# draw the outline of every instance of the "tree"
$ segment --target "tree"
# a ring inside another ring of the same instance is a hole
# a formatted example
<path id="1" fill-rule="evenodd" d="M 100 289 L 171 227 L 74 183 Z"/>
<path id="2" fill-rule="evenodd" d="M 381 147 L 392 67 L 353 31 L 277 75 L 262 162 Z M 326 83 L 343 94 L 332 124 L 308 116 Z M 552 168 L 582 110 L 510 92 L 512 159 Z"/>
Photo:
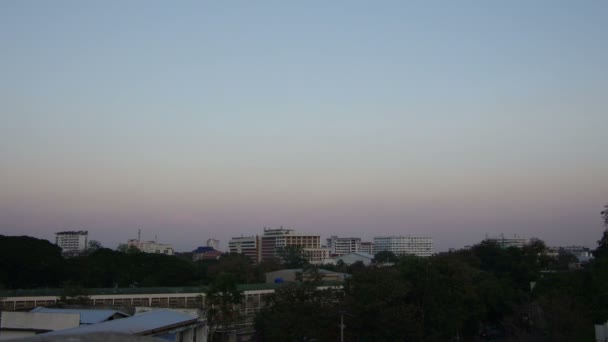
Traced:
<path id="1" fill-rule="evenodd" d="M 102 248 L 104 248 L 103 247 L 99 241 L 95 240 L 92 240 L 88 242 L 88 244 L 87 248 L 89 249 L 96 250 Z"/>
<path id="2" fill-rule="evenodd" d="M 393 252 L 389 251 L 380 251 L 375 254 L 374 258 L 374 262 L 379 263 L 394 263 L 398 261 L 398 258 Z"/>
<path id="3" fill-rule="evenodd" d="M 238 284 L 254 283 L 258 280 L 255 268 L 250 258 L 242 254 L 232 253 L 228 253 L 221 256 L 217 262 L 209 266 L 207 270 L 209 277 L 213 278 L 222 273 L 231 274 Z"/>
<path id="4" fill-rule="evenodd" d="M 66 282 L 58 299 L 58 303 L 65 305 L 91 305 L 91 300 L 88 294 L 87 290 L 80 285 L 73 282 Z"/>
<path id="5" fill-rule="evenodd" d="M 237 323 L 240 318 L 240 312 L 238 306 L 241 302 L 243 298 L 242 291 L 238 290 L 236 280 L 233 274 L 222 272 L 215 278 L 206 294 L 207 312 L 207 317 L 210 329 L 209 332 L 211 341 L 213 341 L 213 336 L 218 333 L 234 330 Z"/>
<path id="6" fill-rule="evenodd" d="M 608 257 L 608 204 L 606 204 L 601 212 L 601 214 L 603 221 L 604 229 L 602 237 L 598 242 L 598 246 L 593 253 L 595 258 L 603 258 Z"/>
<path id="7" fill-rule="evenodd" d="M 302 246 L 296 245 L 290 245 L 279 249 L 278 252 L 279 257 L 282 259 L 283 265 L 286 268 L 305 268 L 308 264 L 308 262 L 304 255 L 304 250 Z"/>
<path id="8" fill-rule="evenodd" d="M 263 309 L 256 317 L 256 336 L 263 341 L 336 341 L 339 337 L 339 332 L 341 292 L 334 289 L 319 290 L 314 282 L 291 283 L 276 289 L 270 300 L 269 305 Z"/>
<path id="9" fill-rule="evenodd" d="M 25 288 L 48 287 L 60 287 L 66 276 L 67 261 L 62 257 L 61 248 L 53 244 L 46 240 L 38 239 L 26 236 L 6 236 L 0 235 L 0 284 L 9 289 Z"/>

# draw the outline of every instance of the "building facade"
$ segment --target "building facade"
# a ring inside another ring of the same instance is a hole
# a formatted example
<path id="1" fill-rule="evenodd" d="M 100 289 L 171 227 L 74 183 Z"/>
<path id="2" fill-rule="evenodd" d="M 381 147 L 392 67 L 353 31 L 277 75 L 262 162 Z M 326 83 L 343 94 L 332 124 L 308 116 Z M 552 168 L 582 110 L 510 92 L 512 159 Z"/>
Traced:
<path id="1" fill-rule="evenodd" d="M 383 237 L 374 237 L 374 245 L 375 253 L 382 251 L 389 251 L 398 256 L 403 255 L 414 255 L 424 257 L 430 257 L 433 253 L 433 241 L 431 237 L 396 236 L 387 236 Z"/>
<path id="2" fill-rule="evenodd" d="M 128 240 L 128 247 L 134 247 L 138 248 L 141 252 L 155 254 L 159 254 L 172 255 L 174 254 L 174 250 L 172 246 L 167 244 L 161 244 L 154 241 L 142 241 L 135 239 Z"/>
<path id="3" fill-rule="evenodd" d="M 260 260 L 265 261 L 273 259 L 278 257 L 278 251 L 283 248 L 289 246 L 300 246 L 304 249 L 320 249 L 320 235 L 303 235 L 295 234 L 293 229 L 286 229 L 282 227 L 278 229 L 264 228 L 264 235 L 260 237 Z"/>
<path id="4" fill-rule="evenodd" d="M 236 237 L 232 238 L 229 242 L 229 253 L 236 253 L 245 255 L 251 259 L 255 263 L 259 263 L 260 259 L 259 240 L 257 236 L 251 236 L 247 237 Z"/>
<path id="5" fill-rule="evenodd" d="M 505 248 L 514 247 L 518 248 L 522 248 L 523 247 L 529 243 L 529 239 L 521 237 L 516 236 L 515 234 L 513 238 L 509 238 L 503 237 L 505 236 L 501 234 L 501 236 L 493 238 L 487 238 L 484 240 L 497 243 L 500 247 Z"/>
<path id="6" fill-rule="evenodd" d="M 55 233 L 55 242 L 62 250 L 63 254 L 76 254 L 81 253 L 87 248 L 88 240 L 88 231 L 63 231 Z"/>
<path id="7" fill-rule="evenodd" d="M 361 242 L 360 252 L 367 253 L 367 254 L 374 255 L 375 253 L 374 246 L 373 242 Z"/>
<path id="8" fill-rule="evenodd" d="M 330 250 L 331 256 L 339 256 L 362 251 L 361 250 L 361 238 L 347 237 L 342 238 L 337 236 L 332 236 L 327 239 L 327 246 Z"/>
<path id="9" fill-rule="evenodd" d="M 325 248 L 321 247 L 322 248 L 304 248 L 303 251 L 303 255 L 304 257 L 309 263 L 314 264 L 323 264 L 325 260 L 329 258 L 330 256 L 331 251 L 329 248 Z"/>

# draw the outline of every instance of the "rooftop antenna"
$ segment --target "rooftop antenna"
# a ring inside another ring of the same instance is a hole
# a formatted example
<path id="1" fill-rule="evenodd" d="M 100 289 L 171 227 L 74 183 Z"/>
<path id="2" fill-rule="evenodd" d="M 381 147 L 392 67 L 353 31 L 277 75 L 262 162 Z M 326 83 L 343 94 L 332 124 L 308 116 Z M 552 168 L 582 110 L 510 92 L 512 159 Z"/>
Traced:
<path id="1" fill-rule="evenodd" d="M 155 235 L 155 243 L 157 243 L 157 235 Z"/>
<path id="2" fill-rule="evenodd" d="M 141 241 L 141 229 L 138 229 L 138 241 Z"/>

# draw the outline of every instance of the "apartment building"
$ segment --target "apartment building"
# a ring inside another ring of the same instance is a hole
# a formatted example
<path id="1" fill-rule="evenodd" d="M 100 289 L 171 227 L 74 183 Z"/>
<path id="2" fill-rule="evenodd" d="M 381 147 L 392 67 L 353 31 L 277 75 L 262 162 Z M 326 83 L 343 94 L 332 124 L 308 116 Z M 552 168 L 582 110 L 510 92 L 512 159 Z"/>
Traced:
<path id="1" fill-rule="evenodd" d="M 382 251 L 390 251 L 397 255 L 407 255 L 407 254 L 425 257 L 431 256 L 433 253 L 433 241 L 431 237 L 396 236 L 387 236 L 383 237 L 374 237 L 374 245 L 375 253 Z"/>
<path id="2" fill-rule="evenodd" d="M 88 231 L 63 231 L 55 233 L 55 242 L 62 250 L 63 254 L 78 254 L 82 252 L 87 248 L 88 242 Z"/>
<path id="3" fill-rule="evenodd" d="M 349 237 L 344 237 L 332 236 L 327 239 L 327 246 L 330 250 L 331 256 L 340 256 L 361 251 L 361 238 Z"/>
<path id="4" fill-rule="evenodd" d="M 295 234 L 293 229 L 286 229 L 282 227 L 278 229 L 273 229 L 264 227 L 264 234 L 260 238 L 260 260 L 263 261 L 274 259 L 278 256 L 277 251 L 287 246 L 300 246 L 304 249 L 320 249 L 320 235 L 305 235 Z"/>
<path id="5" fill-rule="evenodd" d="M 360 247 L 360 252 L 366 253 L 372 255 L 372 257 L 375 253 L 374 245 L 373 242 L 361 242 Z"/>

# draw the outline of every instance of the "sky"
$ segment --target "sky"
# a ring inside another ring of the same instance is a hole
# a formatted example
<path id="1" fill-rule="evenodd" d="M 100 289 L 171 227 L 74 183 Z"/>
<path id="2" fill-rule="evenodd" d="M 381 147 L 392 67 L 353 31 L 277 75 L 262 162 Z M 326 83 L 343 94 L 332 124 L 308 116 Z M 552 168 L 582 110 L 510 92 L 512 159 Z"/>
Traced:
<path id="1" fill-rule="evenodd" d="M 0 233 L 52 239 L 55 231 L 88 229 L 90 237 L 113 249 L 142 230 L 142 239 L 173 244 L 178 251 L 189 251 L 215 237 L 225 248 L 230 237 L 262 234 L 263 227 L 290 227 L 298 233 L 363 237 L 364 242 L 380 235 L 417 235 L 434 237 L 435 251 L 464 247 L 494 235 L 538 237 L 550 245 L 595 245 L 602 233 L 601 209 L 608 201 L 608 2 L 602 1 L 163 1 L 54 1 L 0 0 Z"/>

